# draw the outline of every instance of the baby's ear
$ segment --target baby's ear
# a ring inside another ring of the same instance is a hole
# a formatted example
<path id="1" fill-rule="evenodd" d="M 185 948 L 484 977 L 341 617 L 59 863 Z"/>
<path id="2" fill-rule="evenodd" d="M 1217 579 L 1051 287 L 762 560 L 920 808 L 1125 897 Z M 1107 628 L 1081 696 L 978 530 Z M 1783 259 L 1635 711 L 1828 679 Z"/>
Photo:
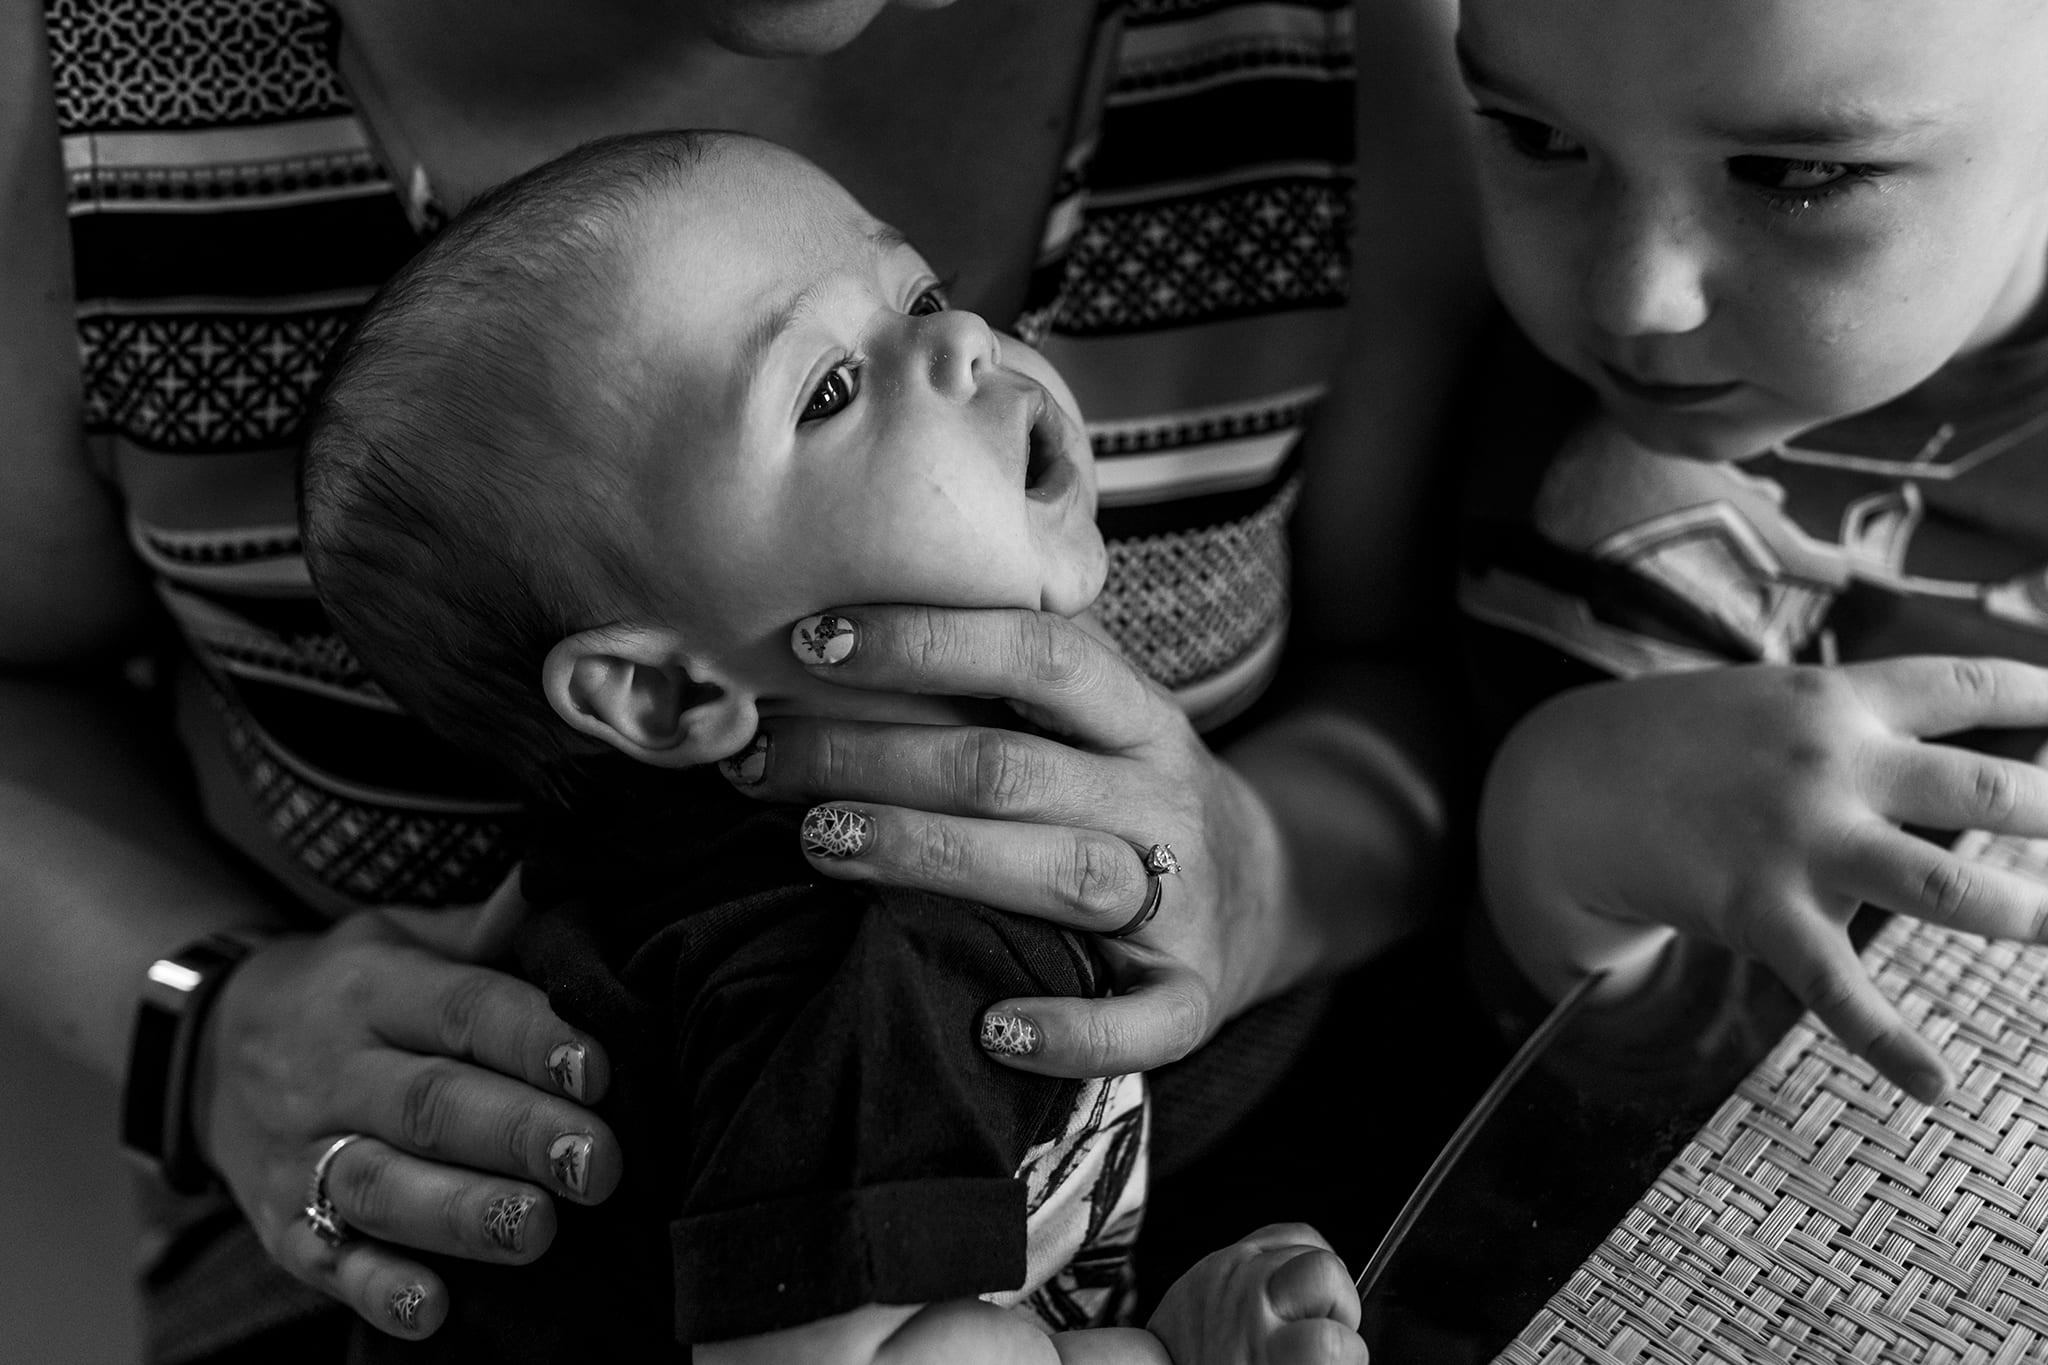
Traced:
<path id="1" fill-rule="evenodd" d="M 667 767 L 685 767 L 716 761 L 738 751 L 753 736 L 758 720 L 756 697 L 713 665 L 690 654 L 680 636 L 671 629 L 628 625 L 599 628 L 564 638 L 551 649 L 543 664 L 543 690 L 553 710 L 571 727 L 642 762 Z"/>

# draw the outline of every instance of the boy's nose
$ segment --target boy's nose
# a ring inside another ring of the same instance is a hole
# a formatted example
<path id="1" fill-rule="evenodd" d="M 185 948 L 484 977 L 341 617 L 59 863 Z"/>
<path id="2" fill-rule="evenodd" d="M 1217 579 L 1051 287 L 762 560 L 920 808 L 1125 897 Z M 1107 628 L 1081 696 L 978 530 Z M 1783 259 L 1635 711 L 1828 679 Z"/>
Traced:
<path id="1" fill-rule="evenodd" d="M 1692 332 L 1704 324 L 1710 312 L 1703 247 L 1695 238 L 1687 211 L 1672 205 L 1643 204 L 1617 207 L 1605 232 L 1595 235 L 1585 273 L 1585 306 L 1593 323 L 1611 336 L 1624 337 Z"/>
<path id="2" fill-rule="evenodd" d="M 950 309 L 911 320 L 918 331 L 923 356 L 933 388 L 950 397 L 961 398 L 973 395 L 988 369 L 999 362 L 999 345 L 991 328 L 981 316 L 964 310 Z"/>

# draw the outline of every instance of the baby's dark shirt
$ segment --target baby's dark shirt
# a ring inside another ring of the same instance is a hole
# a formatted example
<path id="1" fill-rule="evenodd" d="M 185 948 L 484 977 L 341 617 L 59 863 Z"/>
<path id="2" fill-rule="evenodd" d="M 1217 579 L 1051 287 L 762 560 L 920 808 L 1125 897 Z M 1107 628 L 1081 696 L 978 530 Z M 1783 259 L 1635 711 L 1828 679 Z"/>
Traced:
<path id="1" fill-rule="evenodd" d="M 949 898 L 821 878 L 799 855 L 799 811 L 751 802 L 711 774 L 616 769 L 604 796 L 542 830 L 524 876 L 534 912 L 518 938 L 519 963 L 563 1017 L 602 1041 L 614 1066 L 611 1092 L 598 1109 L 621 1138 L 627 1178 L 606 1204 L 585 1210 L 560 1199 L 562 1235 L 533 1267 L 465 1275 L 446 1336 L 467 1338 L 492 1359 L 681 1358 L 673 1343 L 718 1340 L 790 1327 L 873 1303 L 925 1303 L 1018 1287 L 1026 1276 L 1026 1190 L 1016 1175 L 1026 1150 L 1063 1132 L 1081 1085 L 996 1065 L 976 1042 L 981 1011 L 1004 997 L 1097 994 L 1100 975 L 1083 940 L 1057 927 Z"/>

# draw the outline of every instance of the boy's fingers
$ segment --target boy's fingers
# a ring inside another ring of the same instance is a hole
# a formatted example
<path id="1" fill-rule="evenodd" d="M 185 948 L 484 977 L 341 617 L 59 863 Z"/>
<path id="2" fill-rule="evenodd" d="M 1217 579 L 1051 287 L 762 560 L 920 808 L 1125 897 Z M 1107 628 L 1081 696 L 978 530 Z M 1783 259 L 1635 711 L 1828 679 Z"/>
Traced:
<path id="1" fill-rule="evenodd" d="M 1913 1030 L 1867 974 L 1843 931 L 1815 910 L 1789 907 L 1775 922 L 1779 931 L 1771 942 L 1759 944 L 1759 953 L 1793 992 L 1850 1051 L 1868 1060 L 1880 1073 L 1916 1098 L 1929 1103 L 1938 1101 L 1948 1086 L 1948 1073 L 1936 1049 Z"/>
<path id="2" fill-rule="evenodd" d="M 1982 829 L 2026 837 L 2048 837 L 2048 770 L 2023 762 L 1937 744 L 1900 743 L 1877 805 L 1878 812 L 1894 822 L 1942 830 Z"/>
<path id="3" fill-rule="evenodd" d="M 1288 1257 L 1273 1273 L 1267 1283 L 1267 1299 L 1274 1314 L 1284 1321 L 1323 1318 L 1333 1319 L 1354 1330 L 1360 1323 L 1360 1303 L 1356 1288 L 1342 1261 L 1326 1247 L 1302 1245 L 1290 1253 L 1276 1253 Z"/>
<path id="4" fill-rule="evenodd" d="M 1328 1241 L 1311 1225 L 1299 1222 L 1283 1222 L 1263 1226 L 1239 1240 L 1236 1245 L 1262 1251 L 1280 1251 L 1292 1249 L 1309 1249 L 1332 1250 Z"/>
<path id="5" fill-rule="evenodd" d="M 1990 938 L 2036 942 L 2048 939 L 2048 886 L 2014 872 L 1975 861 L 1876 821 L 1859 840 L 1855 860 L 1843 889 L 1864 901 L 1937 924 Z"/>
<path id="6" fill-rule="evenodd" d="M 1874 712 L 1896 728 L 1922 736 L 1942 735 L 1979 727 L 2027 727 L 2048 724 L 2048 670 L 2007 659 L 1982 657 L 1916 656 L 1849 665 L 1842 669 Z"/>
<path id="7" fill-rule="evenodd" d="M 1330 1318 L 1311 1318 L 1284 1323 L 1272 1333 L 1260 1358 L 1272 1365 L 1369 1365 L 1369 1351 L 1356 1329 Z"/>
<path id="8" fill-rule="evenodd" d="M 1016 1068 L 1040 1074 L 1076 1078 L 1124 1074 L 1152 1069 L 1188 1055 L 1206 1035 L 1213 999 L 1198 977 L 1183 969 L 1167 969 L 1143 977 L 1128 993 L 1104 999 L 1085 1000 L 1067 997 L 1010 1000 L 996 1004 L 983 1014 L 980 1043 L 993 1059 Z"/>

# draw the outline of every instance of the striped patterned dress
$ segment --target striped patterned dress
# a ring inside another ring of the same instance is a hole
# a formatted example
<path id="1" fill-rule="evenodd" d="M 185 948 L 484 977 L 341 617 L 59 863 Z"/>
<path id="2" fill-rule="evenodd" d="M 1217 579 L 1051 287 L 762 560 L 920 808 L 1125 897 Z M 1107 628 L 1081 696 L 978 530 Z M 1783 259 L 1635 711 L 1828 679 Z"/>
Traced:
<path id="1" fill-rule="evenodd" d="M 45 0 L 70 203 L 89 452 L 124 500 L 129 534 L 190 650 L 178 684 L 180 726 L 212 823 L 251 856 L 329 913 L 363 902 L 455 903 L 487 895 L 519 856 L 520 807 L 495 779 L 431 737 L 396 708 L 336 639 L 310 593 L 294 522 L 293 449 L 326 355 L 371 293 L 418 245 L 416 195 L 399 193 L 335 73 L 335 19 L 312 0 Z M 1352 180 L 1352 16 L 1349 1 L 1131 0 L 1101 6 L 1099 80 L 1048 209 L 1028 306 L 1014 328 L 1040 343 L 1080 396 L 1098 456 L 1111 574 L 1098 614 L 1135 662 L 1175 692 L 1200 724 L 1240 711 L 1270 677 L 1287 626 L 1288 516 L 1297 496 L 1296 440 L 1334 365 L 1343 327 Z"/>

